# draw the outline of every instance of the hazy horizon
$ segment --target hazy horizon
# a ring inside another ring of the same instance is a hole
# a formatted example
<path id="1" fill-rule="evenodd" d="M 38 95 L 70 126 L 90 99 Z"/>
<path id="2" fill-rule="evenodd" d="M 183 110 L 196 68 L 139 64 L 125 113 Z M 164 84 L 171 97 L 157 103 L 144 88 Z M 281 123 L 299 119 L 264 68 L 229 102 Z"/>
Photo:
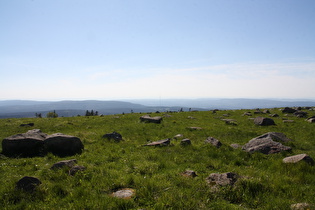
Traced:
<path id="1" fill-rule="evenodd" d="M 315 99 L 315 23 L 315 1 L 311 0 L 298 1 L 294 0 L 266 0 L 262 1 L 244 0 L 163 0 L 159 1 L 147 0 L 124 1 L 120 0 L 90 0 L 47 1 L 14 0 L 0 2 L 0 26 L 2 30 L 0 37 L 0 100 L 39 100 L 49 101 L 72 100 L 122 100 L 145 99 L 249 98 L 286 99 Z"/>

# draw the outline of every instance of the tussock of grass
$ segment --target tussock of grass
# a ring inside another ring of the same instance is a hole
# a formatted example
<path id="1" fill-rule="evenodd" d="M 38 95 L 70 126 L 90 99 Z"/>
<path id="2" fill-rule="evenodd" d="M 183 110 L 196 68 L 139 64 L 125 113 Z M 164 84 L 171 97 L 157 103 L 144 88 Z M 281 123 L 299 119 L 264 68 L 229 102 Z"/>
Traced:
<path id="1" fill-rule="evenodd" d="M 302 153 L 306 153 L 315 159 L 315 124 L 307 123 L 304 118 L 298 118 L 294 116 L 285 116 L 290 120 L 294 120 L 294 123 L 282 123 L 283 114 L 277 109 L 270 109 L 271 113 L 279 113 L 280 117 L 274 119 L 276 126 L 261 127 L 254 125 L 253 121 L 247 116 L 242 116 L 247 110 L 236 110 L 212 112 L 191 112 L 171 113 L 169 117 L 165 117 L 161 124 L 141 123 L 139 117 L 143 115 L 136 113 L 114 116 L 26 119 L 0 119 L 0 139 L 19 133 L 23 133 L 32 128 L 20 127 L 22 123 L 34 122 L 34 128 L 40 129 L 45 133 L 63 133 L 79 137 L 82 141 L 85 147 L 83 154 L 62 158 L 49 154 L 45 157 L 23 158 L 8 158 L 0 155 L 0 205 L 7 209 L 289 209 L 291 204 L 305 202 L 315 205 L 315 167 L 303 162 L 295 164 L 285 164 L 281 162 L 284 157 Z M 253 138 L 272 131 L 284 133 L 288 138 L 295 140 L 285 144 L 292 147 L 292 151 L 278 154 L 266 155 L 259 153 L 250 154 L 238 149 L 233 149 L 229 145 L 233 143 L 243 145 Z M 221 187 L 217 190 L 212 190 L 205 180 L 211 173 L 224 173 L 231 172 L 237 173 L 241 177 L 234 186 Z M 49 169 L 54 163 L 66 159 L 77 159 L 79 165 L 85 166 L 87 170 L 78 172 L 75 176 L 68 176 L 68 169 L 53 170 Z M 34 176 L 40 179 L 42 183 L 35 192 L 29 193 L 14 189 L 16 182 L 24 176 Z M 165 147 L 143 147 L 145 143 L 173 137 L 178 134 L 183 134 L 184 138 L 191 139 L 192 145 L 182 147 L 179 140 L 172 139 L 170 145 Z M 112 198 L 111 194 L 115 189 L 130 188 L 135 189 L 136 195 L 129 199 Z M 106 133 L 110 133 L 114 131 L 120 133 L 124 140 L 118 143 L 101 137 Z M 223 145 L 219 149 L 204 142 L 210 136 L 220 140 Z M 186 170 L 194 170 L 198 176 L 193 178 L 180 175 Z M 234 119 L 238 124 L 227 124 L 221 119 L 226 119 L 226 113 L 229 119 Z M 189 130 L 188 127 L 201 127 L 201 130 Z M 315 115 L 315 111 L 308 111 L 310 116 Z M 164 113 L 150 115 L 162 117 Z"/>

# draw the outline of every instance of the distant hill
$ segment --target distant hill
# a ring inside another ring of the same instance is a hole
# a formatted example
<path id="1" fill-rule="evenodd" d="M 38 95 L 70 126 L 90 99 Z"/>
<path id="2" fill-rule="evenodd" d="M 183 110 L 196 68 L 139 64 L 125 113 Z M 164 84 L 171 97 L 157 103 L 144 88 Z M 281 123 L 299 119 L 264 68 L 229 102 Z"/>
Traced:
<path id="1" fill-rule="evenodd" d="M 136 103 L 149 106 L 167 106 L 190 107 L 194 107 L 206 109 L 245 109 L 266 108 L 287 107 L 311 106 L 315 106 L 315 100 L 311 100 L 305 99 L 306 100 L 289 99 L 285 100 L 263 99 L 247 99 L 243 98 L 229 99 L 219 99 L 205 98 L 203 99 L 147 99 L 143 100 L 139 99 L 133 100 L 127 100 L 130 102 Z"/>
<path id="2" fill-rule="evenodd" d="M 243 109 L 266 108 L 286 107 L 311 106 L 315 106 L 315 100 L 283 100 L 261 99 L 163 99 L 165 100 L 157 99 L 148 99 L 144 100 L 139 99 L 135 100 L 115 101 L 84 100 L 80 101 L 59 101 L 55 102 L 49 101 L 14 100 L 0 101 L 0 118 L 12 118 L 35 117 L 35 113 L 41 113 L 43 117 L 48 113 L 55 110 L 59 116 L 69 117 L 70 116 L 85 115 L 86 110 L 91 110 L 98 111 L 98 113 L 103 115 L 127 113 L 134 112 L 149 112 L 162 111 L 160 112 L 169 111 L 177 111 L 181 109 L 185 111 L 192 110 L 230 109 Z"/>
<path id="3" fill-rule="evenodd" d="M 117 101 L 99 101 L 95 100 L 73 101 L 63 101 L 53 102 L 33 101 L 13 100 L 8 101 L 0 101 L 0 118 L 14 118 L 31 117 L 35 117 L 35 113 L 41 113 L 43 117 L 46 116 L 47 113 L 55 110 L 59 116 L 69 117 L 70 116 L 85 115 L 86 110 L 91 110 L 98 111 L 99 114 L 107 115 L 112 114 L 117 114 L 135 112 L 144 112 L 167 111 L 177 111 L 181 109 L 181 107 L 172 106 L 170 107 L 148 106 L 133 103 L 129 102 Z"/>

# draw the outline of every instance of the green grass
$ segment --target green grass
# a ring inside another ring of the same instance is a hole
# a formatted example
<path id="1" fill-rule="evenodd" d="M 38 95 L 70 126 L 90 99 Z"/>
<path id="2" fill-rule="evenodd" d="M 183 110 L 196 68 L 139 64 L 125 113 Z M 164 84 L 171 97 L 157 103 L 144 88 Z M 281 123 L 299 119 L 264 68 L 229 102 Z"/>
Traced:
<path id="1" fill-rule="evenodd" d="M 23 133 L 30 129 L 36 128 L 47 134 L 62 133 L 79 137 L 85 146 L 84 152 L 80 155 L 62 158 L 49 154 L 45 157 L 23 158 L 8 158 L 0 155 L 0 205 L 6 209 L 289 209 L 291 204 L 305 202 L 315 205 L 315 167 L 302 162 L 297 164 L 285 164 L 281 162 L 284 157 L 302 153 L 306 153 L 315 159 L 315 124 L 307 123 L 304 118 L 298 118 L 292 115 L 285 116 L 277 109 L 270 109 L 271 113 L 278 113 L 281 117 L 273 118 L 277 125 L 265 127 L 256 126 L 248 116 L 241 115 L 248 110 L 238 110 L 218 111 L 215 115 L 211 111 L 171 113 L 169 117 L 164 117 L 161 124 L 140 123 L 139 118 L 142 114 L 136 113 L 122 115 L 96 116 L 91 117 L 0 119 L 0 139 L 19 133 Z M 249 154 L 239 149 L 232 149 L 229 145 L 233 143 L 244 144 L 253 138 L 270 131 L 283 133 L 294 141 L 287 144 L 292 147 L 292 151 L 270 155 L 264 155 L 259 153 Z M 209 187 L 205 180 L 211 173 L 223 173 L 233 171 L 242 177 L 234 187 L 223 187 L 215 192 Z M 79 165 L 86 166 L 86 170 L 78 173 L 74 176 L 69 176 L 67 169 L 55 170 L 49 169 L 57 161 L 76 158 Z M 16 182 L 24 176 L 33 176 L 39 178 L 42 183 L 33 194 L 14 189 Z M 148 142 L 162 139 L 171 138 L 177 134 L 181 134 L 192 141 L 192 146 L 180 146 L 180 140 L 172 140 L 170 146 L 162 147 L 150 147 L 142 146 Z M 112 197 L 111 193 L 118 188 L 134 188 L 137 195 L 127 200 Z M 119 143 L 103 139 L 102 135 L 114 131 L 122 134 L 124 140 Z M 220 148 L 216 148 L 203 142 L 209 135 L 220 140 L 224 145 Z M 186 169 L 195 170 L 198 176 L 194 178 L 180 176 Z M 225 118 L 236 119 L 238 125 L 228 125 L 221 120 Z M 35 122 L 35 126 L 31 128 L 19 127 L 21 123 Z M 281 118 L 292 119 L 294 123 L 283 123 Z M 204 128 L 201 130 L 190 130 L 186 128 L 192 126 Z M 310 117 L 315 115 L 315 111 L 308 111 Z M 151 116 L 162 116 L 166 113 L 158 113 Z M 224 117 L 223 114 L 229 114 L 229 117 Z M 264 113 L 260 116 L 269 116 Z M 196 118 L 191 120 L 189 116 Z"/>

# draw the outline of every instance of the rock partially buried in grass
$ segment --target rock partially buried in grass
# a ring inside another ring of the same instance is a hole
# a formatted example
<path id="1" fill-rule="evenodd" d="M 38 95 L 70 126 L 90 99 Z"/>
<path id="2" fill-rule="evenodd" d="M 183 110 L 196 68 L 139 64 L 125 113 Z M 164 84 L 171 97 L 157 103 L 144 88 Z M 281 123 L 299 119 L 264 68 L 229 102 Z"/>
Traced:
<path id="1" fill-rule="evenodd" d="M 74 176 L 77 172 L 81 171 L 85 171 L 86 169 L 86 167 L 77 165 L 78 166 L 73 166 L 69 171 L 69 175 Z"/>
<path id="2" fill-rule="evenodd" d="M 187 127 L 188 130 L 202 130 L 202 128 L 200 127 Z"/>
<path id="3" fill-rule="evenodd" d="M 311 205 L 307 203 L 295 203 L 297 204 L 292 204 L 291 207 L 292 210 L 308 210 L 313 209 L 314 206 Z"/>
<path id="4" fill-rule="evenodd" d="M 213 173 L 209 175 L 210 176 L 206 178 L 207 183 L 208 183 L 212 186 L 224 186 L 231 185 L 231 186 L 235 184 L 235 183 L 238 179 L 238 175 L 234 173 L 230 172 L 226 172 L 228 173 Z"/>
<path id="5" fill-rule="evenodd" d="M 103 134 L 103 138 L 105 138 L 109 140 L 113 139 L 114 141 L 118 142 L 122 140 L 123 140 L 122 135 L 116 132 L 111 132 L 113 133 L 108 133 L 104 135 Z"/>
<path id="6" fill-rule="evenodd" d="M 16 185 L 16 189 L 25 190 L 23 191 L 32 192 L 36 189 L 37 185 L 38 187 L 41 183 L 41 182 L 38 178 L 26 176 L 24 177 L 18 181 Z"/>
<path id="7" fill-rule="evenodd" d="M 60 161 L 54 164 L 53 165 L 51 168 L 52 169 L 57 169 L 65 167 L 71 168 L 72 167 L 77 163 L 77 160 L 76 159 L 72 159 L 70 160 L 66 160 Z"/>
<path id="8" fill-rule="evenodd" d="M 214 146 L 218 148 L 219 148 L 223 145 L 222 144 L 219 140 L 212 137 L 208 137 L 205 141 L 207 143 L 209 143 Z"/>
<path id="9" fill-rule="evenodd" d="M 186 177 L 190 177 L 193 178 L 197 176 L 196 172 L 192 170 L 187 170 L 181 174 Z"/>
<path id="10" fill-rule="evenodd" d="M 112 193 L 112 196 L 115 197 L 124 199 L 128 199 L 132 198 L 135 194 L 135 190 L 130 188 L 122 188 L 124 189 L 120 189 Z"/>
<path id="11" fill-rule="evenodd" d="M 145 145 L 143 146 L 166 146 L 170 144 L 170 139 L 169 138 L 167 139 L 161 140 L 152 142 Z"/>
<path id="12" fill-rule="evenodd" d="M 286 163 L 296 163 L 302 161 L 304 161 L 308 163 L 309 164 L 314 165 L 314 161 L 309 155 L 305 154 L 297 154 L 299 155 L 290 156 L 283 159 L 283 162 Z"/>
<path id="13" fill-rule="evenodd" d="M 186 146 L 191 145 L 191 140 L 189 139 L 185 139 L 181 140 L 180 144 L 183 146 Z"/>

